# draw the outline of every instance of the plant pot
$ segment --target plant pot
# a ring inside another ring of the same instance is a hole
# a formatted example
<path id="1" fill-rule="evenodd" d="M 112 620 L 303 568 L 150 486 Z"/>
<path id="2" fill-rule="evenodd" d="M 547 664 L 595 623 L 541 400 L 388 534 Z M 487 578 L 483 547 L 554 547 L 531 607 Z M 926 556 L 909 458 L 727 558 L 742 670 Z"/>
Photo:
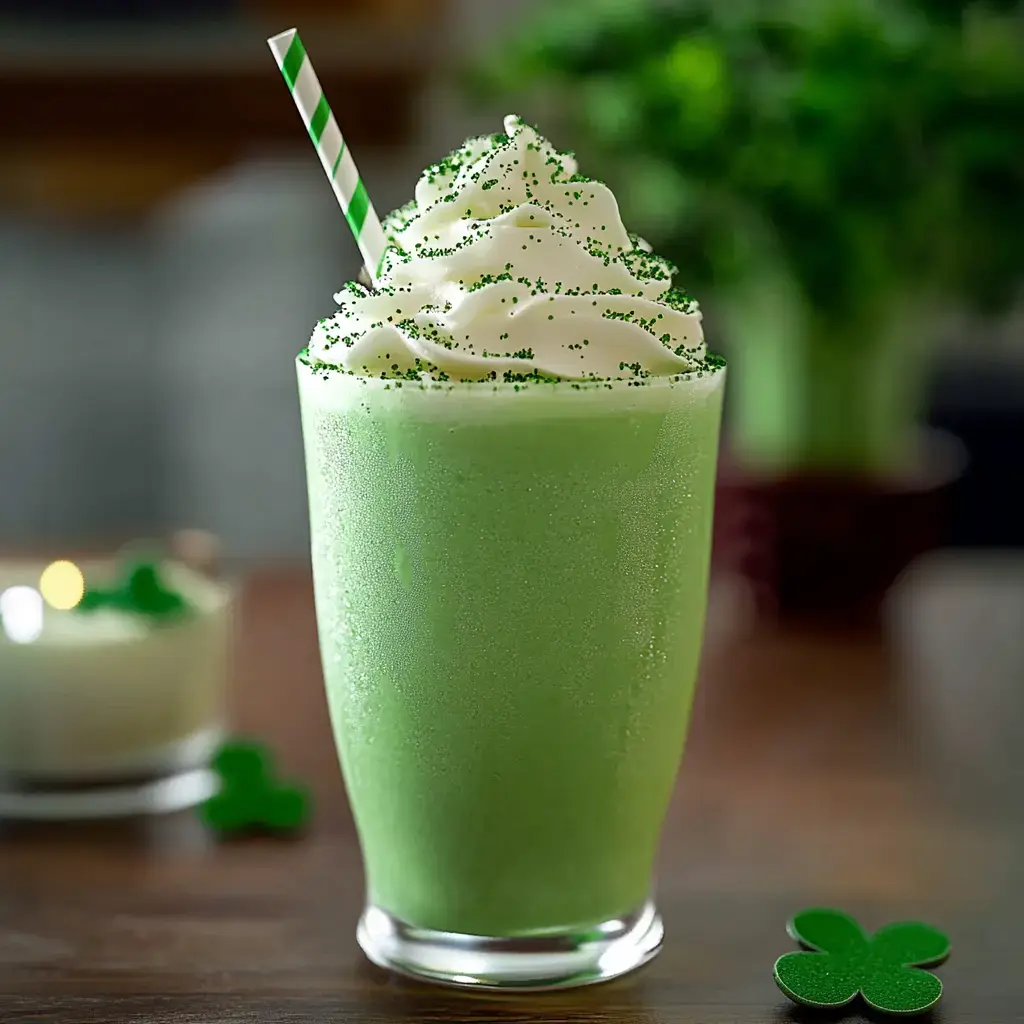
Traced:
<path id="1" fill-rule="evenodd" d="M 751 585 L 760 615 L 856 625 L 877 620 L 886 591 L 917 557 L 942 544 L 948 533 L 950 491 L 965 469 L 966 451 L 956 438 L 941 431 L 925 430 L 902 469 L 880 476 L 802 471 L 775 474 L 746 468 L 726 457 L 719 476 L 716 517 L 715 566 L 740 575 Z"/>

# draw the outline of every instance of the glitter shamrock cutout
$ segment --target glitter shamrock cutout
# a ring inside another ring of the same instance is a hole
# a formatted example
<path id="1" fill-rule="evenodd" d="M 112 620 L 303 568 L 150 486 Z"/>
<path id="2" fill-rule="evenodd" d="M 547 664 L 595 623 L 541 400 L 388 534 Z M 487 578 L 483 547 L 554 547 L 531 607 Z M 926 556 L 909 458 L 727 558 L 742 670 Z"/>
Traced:
<path id="1" fill-rule="evenodd" d="M 102 609 L 112 609 L 145 616 L 155 620 L 177 617 L 188 613 L 190 607 L 181 595 L 166 585 L 156 564 L 151 562 L 140 562 L 126 567 L 122 579 L 109 588 L 89 587 L 78 604 L 77 610 L 86 613 Z"/>
<path id="2" fill-rule="evenodd" d="M 250 741 L 235 740 L 224 744 L 214 758 L 213 767 L 220 780 L 220 791 L 199 806 L 200 816 L 209 827 L 223 835 L 245 831 L 297 832 L 307 824 L 310 816 L 310 795 L 306 789 L 297 785 L 280 783 L 274 779 L 270 754 L 261 744 Z"/>
<path id="3" fill-rule="evenodd" d="M 811 909 L 797 914 L 788 924 L 788 933 L 810 951 L 785 954 L 775 964 L 774 977 L 781 990 L 795 1002 L 818 1008 L 836 1008 L 846 1006 L 859 995 L 872 1009 L 891 1014 L 912 1014 L 927 1011 L 939 1001 L 943 990 L 941 980 L 920 968 L 938 965 L 948 957 L 951 945 L 947 936 L 926 924 L 907 922 L 889 924 L 868 938 L 855 919 L 837 910 Z"/>

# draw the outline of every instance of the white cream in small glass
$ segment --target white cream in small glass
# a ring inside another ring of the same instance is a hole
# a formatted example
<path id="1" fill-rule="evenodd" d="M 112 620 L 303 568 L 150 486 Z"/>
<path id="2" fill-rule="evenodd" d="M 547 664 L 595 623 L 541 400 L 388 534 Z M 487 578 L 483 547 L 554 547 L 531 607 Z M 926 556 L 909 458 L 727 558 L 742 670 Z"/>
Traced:
<path id="1" fill-rule="evenodd" d="M 114 559 L 82 563 L 0 562 L 0 791 L 37 791 L 52 787 L 138 783 L 205 767 L 221 733 L 231 637 L 232 588 L 173 561 L 159 563 L 160 578 L 190 606 L 184 615 L 161 619 L 109 606 L 86 611 L 76 607 L 83 593 L 83 576 L 90 586 L 109 585 L 124 568 Z M 6 803 L 0 798 L 0 817 Z"/>

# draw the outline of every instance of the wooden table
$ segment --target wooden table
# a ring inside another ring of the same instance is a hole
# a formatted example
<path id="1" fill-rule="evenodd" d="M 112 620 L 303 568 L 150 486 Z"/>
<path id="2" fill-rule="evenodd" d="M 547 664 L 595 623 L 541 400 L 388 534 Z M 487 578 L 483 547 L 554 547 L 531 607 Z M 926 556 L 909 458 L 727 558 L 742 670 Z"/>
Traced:
<path id="1" fill-rule="evenodd" d="M 565 994 L 495 998 L 428 987 L 389 976 L 364 961 L 353 937 L 363 890 L 357 846 L 331 744 L 320 681 L 309 580 L 301 571 L 264 572 L 252 580 L 244 599 L 235 698 L 236 726 L 272 741 L 286 771 L 312 781 L 320 805 L 312 835 L 299 841 L 250 840 L 214 846 L 189 814 L 122 828 L 9 829 L 0 835 L 0 1022 L 330 1022 L 334 1024 L 447 1021 L 757 1024 L 823 1019 L 792 1009 L 772 983 L 772 961 L 793 947 L 784 930 L 787 915 L 810 904 L 839 905 L 860 916 L 868 928 L 913 915 L 949 930 L 955 955 L 940 971 L 948 992 L 933 1022 L 1003 1024 L 1024 1019 L 1024 843 L 1019 793 L 1024 764 L 1024 564 L 992 559 L 939 560 L 904 587 L 888 633 L 833 637 L 747 628 L 717 588 L 691 741 L 665 833 L 659 897 L 669 935 L 661 957 L 631 978 Z"/>

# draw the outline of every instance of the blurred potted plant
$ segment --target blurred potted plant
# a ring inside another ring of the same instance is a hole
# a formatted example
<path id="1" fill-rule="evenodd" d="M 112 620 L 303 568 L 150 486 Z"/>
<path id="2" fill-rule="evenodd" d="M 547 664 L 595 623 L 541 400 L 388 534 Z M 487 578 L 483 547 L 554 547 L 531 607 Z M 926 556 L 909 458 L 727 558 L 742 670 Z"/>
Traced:
<path id="1" fill-rule="evenodd" d="M 875 607 L 888 585 L 928 542 L 926 509 L 951 472 L 932 446 L 920 447 L 928 343 L 951 310 L 999 311 L 1012 303 L 1024 269 L 1024 154 L 1021 131 L 1024 120 L 1024 6 L 1017 2 L 964 3 L 957 0 L 578 0 L 545 6 L 473 76 L 492 96 L 541 101 L 618 193 L 625 220 L 680 266 L 682 283 L 705 302 L 730 354 L 730 440 L 739 473 L 725 473 L 720 501 L 726 515 L 747 509 L 758 533 L 753 562 L 783 609 Z"/>

